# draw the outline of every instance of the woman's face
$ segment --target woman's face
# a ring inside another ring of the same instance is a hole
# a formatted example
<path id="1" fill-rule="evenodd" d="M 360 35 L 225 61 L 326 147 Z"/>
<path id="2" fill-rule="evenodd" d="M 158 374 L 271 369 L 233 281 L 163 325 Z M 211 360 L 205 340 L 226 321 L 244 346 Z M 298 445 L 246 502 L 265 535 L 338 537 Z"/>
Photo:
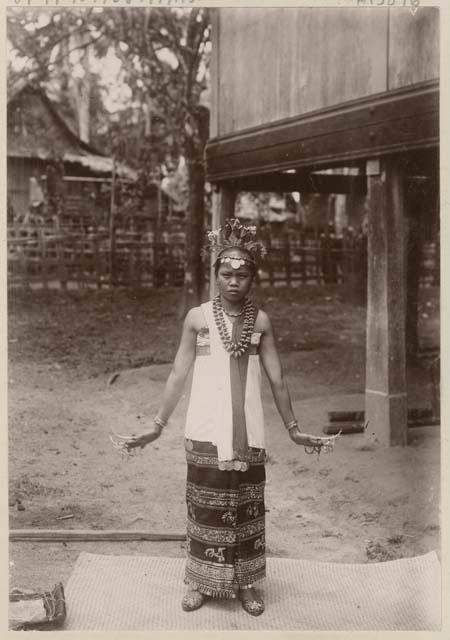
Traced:
<path id="1" fill-rule="evenodd" d="M 232 267 L 230 263 L 226 262 L 219 265 L 217 276 L 217 285 L 220 293 L 224 299 L 232 303 L 237 303 L 243 301 L 248 294 L 252 284 L 253 278 L 253 274 L 251 268 L 246 265 L 242 265 L 236 269 Z"/>

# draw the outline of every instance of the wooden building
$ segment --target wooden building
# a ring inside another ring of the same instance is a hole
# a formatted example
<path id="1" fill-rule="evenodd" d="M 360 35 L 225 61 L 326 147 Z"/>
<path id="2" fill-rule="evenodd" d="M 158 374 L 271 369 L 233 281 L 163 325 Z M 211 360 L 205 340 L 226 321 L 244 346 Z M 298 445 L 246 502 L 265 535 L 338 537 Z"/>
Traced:
<path id="1" fill-rule="evenodd" d="M 28 212 L 33 195 L 29 189 L 46 190 L 46 179 L 58 172 L 64 180 L 64 187 L 67 215 L 76 216 L 91 215 L 96 195 L 101 196 L 102 184 L 107 184 L 111 179 L 113 164 L 112 159 L 80 139 L 68 125 L 59 112 L 57 106 L 51 101 L 43 90 L 26 84 L 22 89 L 9 97 L 7 108 L 7 182 L 8 204 L 13 215 L 24 215 Z M 137 179 L 135 173 L 122 165 L 117 168 L 119 177 L 131 180 Z"/>
<path id="2" fill-rule="evenodd" d="M 405 341 L 407 294 L 408 253 L 422 221 L 437 209 L 439 141 L 439 10 L 421 7 L 415 13 L 403 8 L 363 9 L 341 8 L 223 8 L 214 11 L 213 32 L 211 137 L 206 148 L 207 178 L 215 185 L 214 220 L 216 224 L 233 213 L 238 191 L 289 191 L 367 195 L 369 247 L 366 382 L 366 416 L 380 441 L 405 445 L 407 438 L 406 348 Z M 329 168 L 357 167 L 358 171 L 330 173 Z"/>

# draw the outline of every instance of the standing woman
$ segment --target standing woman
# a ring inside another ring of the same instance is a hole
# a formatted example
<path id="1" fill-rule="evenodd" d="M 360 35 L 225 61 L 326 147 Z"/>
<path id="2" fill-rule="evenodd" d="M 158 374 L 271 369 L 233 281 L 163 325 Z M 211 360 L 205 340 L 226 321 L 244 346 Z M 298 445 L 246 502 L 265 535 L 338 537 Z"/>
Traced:
<path id="1" fill-rule="evenodd" d="M 237 219 L 231 219 L 221 228 L 208 234 L 209 248 L 215 255 L 214 267 L 218 292 L 213 300 L 190 310 L 185 318 L 180 344 L 165 389 L 160 407 L 153 421 L 153 429 L 126 442 L 127 449 L 143 447 L 160 436 L 181 395 L 190 367 L 194 364 L 193 380 L 185 428 L 185 444 L 187 464 L 187 557 L 185 575 L 187 590 L 181 604 L 185 612 L 200 608 L 207 597 L 239 598 L 245 611 L 252 615 L 260 615 L 264 610 L 264 602 L 252 585 L 265 577 L 265 515 L 264 496 L 266 459 L 261 391 L 260 361 L 269 380 L 277 408 L 290 438 L 296 443 L 319 449 L 331 446 L 332 438 L 320 438 L 301 433 L 294 415 L 288 390 L 283 375 L 270 320 L 265 312 L 256 308 L 248 296 L 256 271 L 256 260 L 263 254 L 264 248 L 255 238 L 255 228 L 242 226 Z"/>

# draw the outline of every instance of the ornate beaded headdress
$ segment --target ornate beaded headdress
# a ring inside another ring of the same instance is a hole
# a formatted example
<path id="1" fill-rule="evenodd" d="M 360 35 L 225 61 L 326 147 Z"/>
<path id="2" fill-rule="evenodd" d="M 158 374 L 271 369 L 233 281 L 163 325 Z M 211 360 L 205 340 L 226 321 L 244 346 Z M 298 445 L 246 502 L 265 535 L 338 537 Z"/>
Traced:
<path id="1" fill-rule="evenodd" d="M 207 234 L 208 241 L 205 248 L 210 251 L 214 259 L 229 263 L 235 270 L 246 263 L 255 264 L 258 258 L 262 258 L 266 254 L 266 250 L 263 244 L 255 239 L 256 233 L 256 226 L 244 226 L 237 218 L 232 218 L 226 220 L 223 226 L 216 230 L 209 231 Z M 249 255 L 248 259 L 240 255 L 230 255 L 220 258 L 222 251 L 234 248 L 243 250 Z"/>

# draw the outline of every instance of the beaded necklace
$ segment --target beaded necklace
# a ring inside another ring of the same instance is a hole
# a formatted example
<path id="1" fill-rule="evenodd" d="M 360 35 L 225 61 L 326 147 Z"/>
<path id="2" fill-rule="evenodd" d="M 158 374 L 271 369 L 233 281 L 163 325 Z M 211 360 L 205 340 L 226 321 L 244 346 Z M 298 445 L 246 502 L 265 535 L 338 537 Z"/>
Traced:
<path id="1" fill-rule="evenodd" d="M 255 309 L 250 299 L 246 297 L 243 309 L 244 320 L 241 335 L 238 342 L 233 341 L 229 333 L 225 322 L 224 311 L 219 293 L 213 300 L 213 314 L 216 326 L 220 336 L 223 345 L 226 351 L 236 358 L 242 356 L 246 351 L 250 344 L 256 318 Z"/>

